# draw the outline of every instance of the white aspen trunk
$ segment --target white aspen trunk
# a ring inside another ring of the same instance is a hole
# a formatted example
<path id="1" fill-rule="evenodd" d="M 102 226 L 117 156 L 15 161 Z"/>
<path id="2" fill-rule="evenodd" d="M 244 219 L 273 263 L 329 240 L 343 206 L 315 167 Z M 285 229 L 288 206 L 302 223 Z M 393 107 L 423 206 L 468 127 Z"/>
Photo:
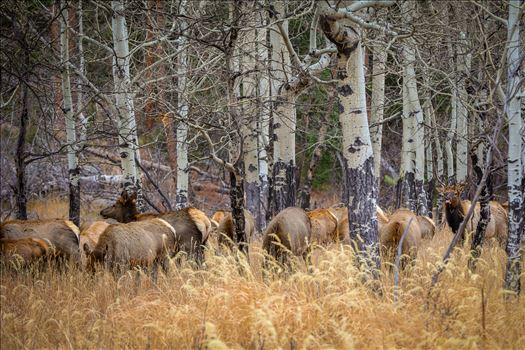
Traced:
<path id="1" fill-rule="evenodd" d="M 460 32 L 460 40 L 457 57 L 457 72 L 456 93 L 457 133 L 456 164 L 456 181 L 459 183 L 464 183 L 467 181 L 468 167 L 468 111 L 467 107 L 468 101 L 468 95 L 466 89 L 466 80 L 469 74 L 470 68 L 470 56 L 467 52 L 467 47 L 468 43 L 464 32 Z"/>
<path id="2" fill-rule="evenodd" d="M 440 139 L 436 121 L 435 112 L 433 106 L 432 101 L 430 101 L 429 106 L 429 112 L 431 120 L 431 123 L 433 130 L 432 136 L 435 143 L 436 157 L 436 174 L 438 182 L 442 182 L 444 178 L 444 159 L 443 150 Z M 437 195 L 438 195 L 436 203 L 435 220 L 436 223 L 441 223 L 442 210 L 443 206 L 443 193 L 439 190 Z"/>
<path id="3" fill-rule="evenodd" d="M 323 13 L 330 11 L 327 5 L 323 4 L 320 20 L 320 25 L 328 39 L 335 44 L 338 50 L 337 75 L 338 82 L 337 87 L 339 110 L 339 118 L 343 134 L 342 151 L 345 171 L 348 215 L 350 238 L 357 246 L 358 254 L 368 273 L 377 278 L 380 265 L 378 238 L 378 229 L 376 213 L 377 189 L 377 183 L 374 173 L 373 151 L 368 124 L 365 85 L 364 66 L 359 27 L 347 28 Z"/>
<path id="4" fill-rule="evenodd" d="M 450 125 L 446 135 L 445 149 L 447 157 L 447 174 L 448 182 L 455 183 L 455 160 L 453 152 L 453 143 L 455 139 L 456 123 L 457 116 L 456 109 L 457 92 L 455 88 L 453 88 L 451 100 L 451 110 Z"/>
<path id="5" fill-rule="evenodd" d="M 87 138 L 87 129 L 88 119 L 83 112 L 84 106 L 83 90 L 83 86 L 82 79 L 79 77 L 77 81 L 77 103 L 79 123 L 79 137 L 78 148 L 81 149 L 83 148 Z M 79 67 L 79 71 L 86 76 L 85 61 L 83 45 L 83 37 L 84 33 L 83 26 L 83 19 L 82 0 L 79 0 L 78 3 L 77 15 L 78 21 L 78 45 Z"/>
<path id="6" fill-rule="evenodd" d="M 260 214 L 257 218 L 257 225 L 261 231 L 266 225 L 266 217 L 269 210 L 269 170 L 267 149 L 269 142 L 269 132 L 271 104 L 270 93 L 270 82 L 269 67 L 270 63 L 268 55 L 267 34 L 266 28 L 262 29 L 257 29 L 257 39 L 259 63 L 259 97 L 260 107 L 259 111 L 258 142 L 259 175 L 260 177 Z"/>
<path id="7" fill-rule="evenodd" d="M 402 125 L 402 145 L 401 156 L 400 175 L 397 186 L 397 207 L 406 207 L 414 211 L 416 210 L 415 189 L 414 183 L 415 179 L 414 169 L 415 155 L 413 147 L 414 143 L 413 134 L 414 136 L 414 118 L 411 117 L 407 84 L 407 80 L 405 76 L 403 76 L 402 94 L 403 98 Z"/>
<path id="8" fill-rule="evenodd" d="M 508 162 L 508 190 L 509 204 L 508 227 L 508 239 L 506 249 L 508 257 L 504 288 L 519 294 L 521 288 L 522 258 L 525 236 L 525 210 L 524 179 L 525 173 L 523 161 L 523 151 L 525 137 L 522 113 L 524 107 L 521 101 L 523 90 L 518 92 L 519 80 L 520 44 L 520 29 L 519 16 L 522 0 L 510 0 L 509 5 L 508 30 L 508 49 L 507 53 L 508 73 L 508 79 L 506 95 L 509 137 Z"/>
<path id="9" fill-rule="evenodd" d="M 180 209 L 188 206 L 189 175 L 188 158 L 188 146 L 187 142 L 188 132 L 188 127 L 187 123 L 189 107 L 186 95 L 187 83 L 187 76 L 188 62 L 186 44 L 187 46 L 187 37 L 182 34 L 179 38 L 179 47 L 183 49 L 178 56 L 178 65 L 177 69 L 178 85 L 178 113 L 180 120 L 178 123 L 176 132 L 177 148 L 177 165 L 176 198 L 176 208 Z M 180 17 L 179 17 L 181 32 L 187 31 L 185 17 L 186 13 L 187 0 L 181 0 L 180 7 Z"/>
<path id="10" fill-rule="evenodd" d="M 382 123 L 384 113 L 385 89 L 385 68 L 387 56 L 384 45 L 381 44 L 373 50 L 373 56 L 372 90 L 371 111 L 371 123 Z M 382 124 L 379 125 L 370 129 L 374 160 L 374 174 L 378 180 L 378 192 L 381 181 L 380 182 L 382 135 Z"/>
<path id="11" fill-rule="evenodd" d="M 434 181 L 433 146 L 433 142 L 432 117 L 429 106 L 431 102 L 430 98 L 427 98 L 423 105 L 423 110 L 425 121 L 424 135 L 425 151 L 425 189 L 427 197 L 427 204 L 428 216 L 432 217 L 433 197 L 434 189 L 435 185 Z"/>
<path id="12" fill-rule="evenodd" d="M 242 71 L 251 72 L 246 74 L 242 74 L 242 88 L 241 109 L 242 126 L 241 129 L 243 146 L 244 180 L 246 203 L 246 209 L 256 217 L 260 217 L 260 188 L 259 165 L 258 133 L 257 86 L 257 76 L 256 71 L 258 58 L 256 41 L 257 37 L 257 33 L 255 27 L 255 13 L 252 17 L 248 19 L 246 24 L 249 29 L 240 33 L 240 38 L 239 48 Z"/>
<path id="13" fill-rule="evenodd" d="M 67 154 L 69 181 L 69 217 L 78 227 L 80 223 L 80 191 L 79 180 L 80 172 L 78 164 L 78 160 L 76 140 L 76 129 L 71 88 L 69 64 L 69 37 L 68 20 L 69 18 L 68 9 L 64 1 L 61 1 L 62 12 L 60 17 L 61 21 L 60 41 L 60 45 L 62 69 L 62 83 L 63 111 L 65 116 L 67 148 Z"/>
<path id="14" fill-rule="evenodd" d="M 407 181 L 411 181 L 411 171 L 414 175 L 414 193 L 408 198 L 409 208 L 416 211 L 420 215 L 427 215 L 427 199 L 424 188 L 424 175 L 425 159 L 424 136 L 424 119 L 418 93 L 415 68 L 414 69 L 415 57 L 415 41 L 408 37 L 402 49 L 404 65 L 404 72 L 403 81 L 406 91 L 403 96 L 407 101 L 403 101 L 404 110 L 406 108 L 407 117 L 412 120 L 409 126 L 413 130 L 409 130 L 410 134 L 409 142 L 411 154 L 413 161 L 412 167 L 406 171 Z M 415 2 L 411 1 L 404 1 L 402 5 L 404 15 L 403 20 L 406 25 L 410 24 L 414 15 L 415 9 Z"/>
<path id="15" fill-rule="evenodd" d="M 277 27 L 273 27 L 270 32 L 270 41 L 272 53 L 272 59 L 271 66 L 274 77 L 271 82 L 271 94 L 274 102 L 273 117 L 273 151 L 272 212 L 274 215 L 287 207 L 295 206 L 296 186 L 295 176 L 296 174 L 295 151 L 296 109 L 295 107 L 296 97 L 296 92 L 292 90 L 287 89 L 285 85 L 291 75 L 290 55 L 285 45 L 284 40 L 278 31 Z M 281 14 L 285 14 L 285 7 L 282 1 L 275 2 L 275 10 Z M 286 35 L 288 34 L 288 22 L 286 19 L 283 23 L 284 30 Z"/>
<path id="16" fill-rule="evenodd" d="M 113 73 L 116 104 L 118 115 L 118 122 L 121 164 L 124 178 L 124 189 L 130 193 L 137 193 L 137 206 L 140 211 L 144 210 L 139 174 L 136 163 L 137 156 L 138 142 L 136 122 L 133 99 L 133 94 L 131 90 L 130 63 L 130 59 L 128 35 L 123 2 L 122 0 L 115 0 L 111 2 L 113 11 L 112 26 L 114 55 L 113 60 Z"/>

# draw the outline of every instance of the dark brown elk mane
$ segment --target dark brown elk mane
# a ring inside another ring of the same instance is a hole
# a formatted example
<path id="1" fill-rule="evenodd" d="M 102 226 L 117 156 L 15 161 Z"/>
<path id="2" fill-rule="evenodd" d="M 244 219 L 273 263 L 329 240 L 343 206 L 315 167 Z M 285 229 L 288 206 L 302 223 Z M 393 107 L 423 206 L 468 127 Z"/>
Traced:
<path id="1" fill-rule="evenodd" d="M 452 202 L 445 202 L 445 214 L 448 225 L 451 227 L 453 234 L 457 233 L 462 222 L 465 217 L 464 211 L 460 201 L 456 201 Z"/>
<path id="2" fill-rule="evenodd" d="M 460 196 L 464 188 L 464 184 L 459 184 L 451 186 L 444 186 L 438 189 L 444 193 L 445 205 L 444 204 L 445 213 L 445 217 L 454 234 L 456 234 L 466 214 L 462 205 L 461 197 Z"/>

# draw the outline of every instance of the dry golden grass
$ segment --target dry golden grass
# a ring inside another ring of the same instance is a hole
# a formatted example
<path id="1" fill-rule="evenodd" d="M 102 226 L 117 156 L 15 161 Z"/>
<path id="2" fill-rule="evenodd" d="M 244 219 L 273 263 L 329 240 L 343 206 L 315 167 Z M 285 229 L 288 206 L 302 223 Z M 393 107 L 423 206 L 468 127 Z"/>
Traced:
<path id="1" fill-rule="evenodd" d="M 250 266 L 240 270 L 233 255 L 218 256 L 208 251 L 206 268 L 196 270 L 185 264 L 177 268 L 173 266 L 168 276 L 161 274 L 156 286 L 143 274 L 138 285 L 135 273 L 130 273 L 116 281 L 110 273 L 100 270 L 93 276 L 74 267 L 63 273 L 51 268 L 44 271 L 2 271 L 0 296 L 1 308 L 0 344 L 2 349 L 21 348 L 131 348 L 286 349 L 395 349 L 471 349 L 525 349 L 525 298 L 506 303 L 501 289 L 505 255 L 501 249 L 493 247 L 485 249 L 476 275 L 466 269 L 467 258 L 464 251 L 458 249 L 435 289 L 429 294 L 430 277 L 450 236 L 442 231 L 432 242 L 426 242 L 414 267 L 402 274 L 400 300 L 396 305 L 392 300 L 392 276 L 386 271 L 382 278 L 385 288 L 384 296 L 378 296 L 360 283 L 359 274 L 352 263 L 352 255 L 349 249 L 336 246 L 315 251 L 313 272 L 308 273 L 303 266 L 287 277 L 272 276 L 265 282 L 261 275 L 259 245 L 255 242 L 251 248 Z"/>

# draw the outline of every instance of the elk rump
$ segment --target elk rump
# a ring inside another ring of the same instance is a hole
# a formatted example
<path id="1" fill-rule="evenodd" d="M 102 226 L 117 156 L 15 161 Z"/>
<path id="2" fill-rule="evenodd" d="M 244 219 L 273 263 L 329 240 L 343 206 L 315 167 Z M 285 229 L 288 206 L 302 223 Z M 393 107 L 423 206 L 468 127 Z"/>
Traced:
<path id="1" fill-rule="evenodd" d="M 385 261 L 394 262 L 396 252 L 402 236 L 407 229 L 407 231 L 402 246 L 402 254 L 413 261 L 417 256 L 418 249 L 421 242 L 421 231 L 416 214 L 407 209 L 399 209 L 390 216 L 388 223 L 382 226 L 379 233 L 379 237 L 382 256 Z M 406 262 L 406 259 L 403 260 L 403 266 Z"/>
<path id="2" fill-rule="evenodd" d="M 223 245 L 230 246 L 232 242 L 236 242 L 235 235 L 235 228 L 233 224 L 232 213 L 226 213 L 221 220 L 217 229 L 218 237 L 218 244 Z M 245 233 L 248 244 L 252 242 L 255 235 L 255 220 L 252 214 L 248 210 L 244 209 L 245 229 Z"/>
<path id="3" fill-rule="evenodd" d="M 35 262 L 43 259 L 48 255 L 50 248 L 46 241 L 38 238 L 22 238 L 20 239 L 0 239 L 0 255 L 3 262 L 9 265 L 17 265 L 26 266 Z"/>
<path id="4" fill-rule="evenodd" d="M 127 270 L 135 267 L 152 268 L 155 273 L 159 264 L 167 269 L 167 259 L 175 253 L 178 244 L 175 229 L 163 219 L 155 218 L 152 219 L 124 224 L 117 224 L 109 225 L 100 236 L 96 245 L 93 250 L 87 245 L 83 246 L 88 262 L 88 268 L 93 270 L 96 264 L 103 264 L 117 275 Z"/>
<path id="5" fill-rule="evenodd" d="M 277 214 L 269 223 L 263 235 L 263 248 L 267 253 L 275 258 L 281 263 L 287 262 L 290 253 L 296 256 L 302 256 L 306 258 L 309 252 L 309 245 L 311 238 L 311 225 L 310 220 L 306 213 L 303 209 L 295 207 L 289 207 Z"/>
<path id="6" fill-rule="evenodd" d="M 80 258 L 79 241 L 79 229 L 74 223 L 68 220 L 53 219 L 51 220 L 15 220 L 6 222 L 0 225 L 0 239 L 6 239 L 37 238 L 46 241 L 53 250 L 56 257 L 68 259 L 78 262 Z"/>

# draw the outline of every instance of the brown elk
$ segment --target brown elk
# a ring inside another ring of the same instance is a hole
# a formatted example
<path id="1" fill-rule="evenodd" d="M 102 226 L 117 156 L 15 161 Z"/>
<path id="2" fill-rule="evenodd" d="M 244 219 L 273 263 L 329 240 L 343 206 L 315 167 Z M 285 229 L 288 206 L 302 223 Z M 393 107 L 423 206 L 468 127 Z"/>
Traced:
<path id="1" fill-rule="evenodd" d="M 102 221 L 96 221 L 87 228 L 80 233 L 81 260 L 85 265 L 86 261 L 86 258 L 84 245 L 87 245 L 90 250 L 93 250 L 97 244 L 99 239 L 102 234 L 110 224 L 106 222 Z"/>
<path id="2" fill-rule="evenodd" d="M 401 208 L 395 211 L 390 217 L 388 223 L 382 226 L 379 232 L 379 237 L 382 256 L 385 261 L 394 262 L 395 254 L 402 236 L 406 229 L 408 228 L 407 233 L 403 241 L 402 248 L 402 254 L 412 260 L 416 258 L 418 249 L 421 242 L 421 232 L 417 217 L 411 210 Z M 403 265 L 407 262 L 405 261 L 403 261 Z"/>
<path id="3" fill-rule="evenodd" d="M 231 242 L 235 242 L 235 230 L 232 218 L 232 214 L 226 212 L 219 224 L 217 229 L 218 237 L 218 243 L 230 246 Z M 253 216 L 249 211 L 245 209 L 244 211 L 245 227 L 245 233 L 248 244 L 252 242 L 255 236 L 255 220 Z"/>
<path id="4" fill-rule="evenodd" d="M 211 219 L 220 224 L 220 223 L 224 218 L 226 216 L 229 214 L 231 215 L 232 214 L 226 211 L 219 210 L 214 213 Z"/>
<path id="5" fill-rule="evenodd" d="M 307 216 L 309 217 L 311 225 L 311 236 L 312 242 L 319 244 L 328 244 L 339 240 L 338 227 L 339 222 L 336 214 L 329 209 L 324 208 L 320 208 L 307 212 Z"/>
<path id="6" fill-rule="evenodd" d="M 166 270 L 168 258 L 173 256 L 177 251 L 176 247 L 180 242 L 175 230 L 169 223 L 162 219 L 156 218 L 122 224 L 117 224 L 109 225 L 100 236 L 96 245 L 93 249 L 87 244 L 83 246 L 87 259 L 87 265 L 90 270 L 93 270 L 97 264 L 103 264 L 113 272 L 117 276 L 129 269 L 138 267 L 150 269 L 155 280 L 157 271 L 159 264 Z"/>
<path id="7" fill-rule="evenodd" d="M 310 220 L 306 213 L 303 209 L 295 207 L 289 207 L 277 214 L 269 223 L 263 235 L 263 248 L 267 253 L 275 258 L 281 263 L 287 263 L 290 253 L 296 256 L 301 256 L 307 259 L 310 250 L 311 232 L 311 227 Z"/>
<path id="8" fill-rule="evenodd" d="M 471 206 L 470 200 L 461 200 L 460 196 L 464 188 L 463 183 L 451 186 L 443 186 L 438 189 L 444 193 L 445 204 L 443 209 L 444 211 L 444 216 L 453 233 L 456 234 L 460 226 Z M 485 239 L 489 240 L 494 239 L 498 241 L 500 245 L 505 245 L 508 231 L 507 226 L 507 212 L 501 204 L 495 201 L 489 201 L 491 215 L 485 233 Z M 465 232 L 471 233 L 476 230 L 480 217 L 480 204 L 477 202 L 472 216 L 465 227 Z"/>
<path id="9" fill-rule="evenodd" d="M 139 214 L 136 205 L 136 194 L 129 195 L 124 190 L 121 195 L 113 205 L 104 209 L 99 213 L 105 218 L 112 218 L 122 223 L 147 220 L 153 218 L 161 218 L 165 220 L 174 228 L 181 243 L 180 249 L 196 259 L 199 263 L 202 262 L 204 255 L 203 246 L 206 242 L 209 236 L 211 229 L 211 223 L 207 216 L 201 211 L 195 208 L 190 207 L 174 211 L 156 214 L 151 213 Z"/>
<path id="10" fill-rule="evenodd" d="M 346 245 L 350 243 L 349 233 L 348 212 L 347 207 L 342 204 L 338 204 L 330 208 L 334 213 L 338 219 L 338 240 Z M 376 212 L 378 223 L 378 230 L 380 231 L 381 229 L 389 220 L 385 213 L 379 206 L 376 206 Z"/>
<path id="11" fill-rule="evenodd" d="M 9 265 L 13 264 L 16 265 L 26 266 L 43 259 L 50 253 L 51 249 L 45 240 L 37 238 L 21 238 L 19 239 L 0 239 L 0 256 L 5 263 Z"/>
<path id="12" fill-rule="evenodd" d="M 71 259 L 77 263 L 80 257 L 79 242 L 79 230 L 75 224 L 68 220 L 54 219 L 49 220 L 14 220 L 5 222 L 0 225 L 0 238 L 5 239 L 37 238 L 46 241 L 54 250 L 54 255 L 59 258 Z"/>
<path id="13" fill-rule="evenodd" d="M 432 239 L 434 236 L 436 228 L 436 226 L 434 222 L 430 217 L 426 216 L 417 216 L 417 220 L 421 231 L 421 234 L 422 238 L 427 239 Z"/>

